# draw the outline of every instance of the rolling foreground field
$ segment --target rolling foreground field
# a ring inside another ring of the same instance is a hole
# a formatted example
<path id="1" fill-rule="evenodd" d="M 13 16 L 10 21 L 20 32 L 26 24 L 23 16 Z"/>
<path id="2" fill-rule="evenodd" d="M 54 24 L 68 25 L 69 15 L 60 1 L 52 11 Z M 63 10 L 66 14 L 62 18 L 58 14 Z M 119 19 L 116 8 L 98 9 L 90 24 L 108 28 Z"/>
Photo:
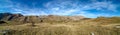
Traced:
<path id="1" fill-rule="evenodd" d="M 4 16 L 4 18 L 1 18 L 0 25 L 0 34 L 3 35 L 120 35 L 120 17 L 106 17 L 90 18 L 85 18 L 81 16 L 74 16 L 70 17 L 69 15 L 69 17 L 63 16 L 52 16 L 54 15 L 44 16 L 39 17 L 37 16 L 30 16 L 26 17 L 18 15 L 15 15 L 11 17 L 7 15 L 8 16 Z"/>

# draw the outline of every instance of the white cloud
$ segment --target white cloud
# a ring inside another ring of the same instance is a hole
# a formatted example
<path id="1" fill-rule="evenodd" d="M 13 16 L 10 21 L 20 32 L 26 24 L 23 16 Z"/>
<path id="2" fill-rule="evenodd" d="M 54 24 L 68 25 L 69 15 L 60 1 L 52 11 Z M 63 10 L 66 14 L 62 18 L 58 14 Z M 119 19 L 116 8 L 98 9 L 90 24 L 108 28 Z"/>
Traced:
<path id="1" fill-rule="evenodd" d="M 55 7 L 57 8 L 53 8 L 50 10 L 57 11 L 61 8 Z"/>
<path id="2" fill-rule="evenodd" d="M 113 2 L 95 2 L 84 6 L 83 9 L 87 10 L 92 9 L 94 9 L 104 11 L 108 10 L 111 11 L 116 12 L 117 11 L 116 8 L 118 7 L 113 4 L 111 3 Z"/>
<path id="3" fill-rule="evenodd" d="M 50 10 L 51 13 L 52 11 L 52 14 L 59 15 L 71 15 L 69 14 L 78 15 L 89 16 L 93 16 L 91 17 L 96 16 L 102 16 L 107 15 L 110 16 L 107 14 L 100 14 L 102 13 L 96 14 L 90 13 L 84 10 L 89 10 L 94 9 L 102 11 L 108 11 L 106 10 L 111 11 L 112 11 L 116 12 L 117 10 L 116 11 L 116 7 L 113 3 L 112 5 L 112 2 L 108 1 L 108 2 L 105 1 L 101 2 L 94 0 L 92 0 L 92 3 L 87 3 L 87 4 L 75 2 L 73 1 L 61 1 L 63 2 L 59 1 L 61 2 L 53 1 L 47 3 L 43 5 Z M 74 12 L 78 12 L 78 14 L 74 14 Z"/>
<path id="4" fill-rule="evenodd" d="M 24 11 L 21 9 L 11 8 L 15 11 Z"/>
<path id="5" fill-rule="evenodd" d="M 107 10 L 117 12 L 116 7 L 117 9 L 116 5 L 112 4 L 112 2 L 107 2 L 105 1 L 101 2 L 94 0 L 92 0 L 92 3 L 86 3 L 88 4 L 81 3 L 77 0 L 73 1 L 74 0 L 70 1 L 72 0 L 64 0 L 66 1 L 62 0 L 53 0 L 55 1 L 51 1 L 47 3 L 44 3 L 43 6 L 47 8 L 43 9 L 39 8 L 32 8 L 32 9 L 25 5 L 22 7 L 21 8 L 21 4 L 17 3 L 16 2 L 16 6 L 15 4 L 14 6 L 11 1 L 6 1 L 9 2 L 13 5 L 11 5 L 9 6 L 12 7 L 13 10 L 20 13 L 24 13 L 24 15 L 47 15 L 51 14 L 58 15 L 72 15 L 70 14 L 74 15 L 78 15 L 89 16 L 93 16 L 91 17 L 95 16 L 99 16 L 104 15 L 100 13 L 101 14 L 97 14 L 89 13 L 90 12 L 84 10 L 88 10 L 95 9 L 97 10 L 106 11 Z M 37 4 L 35 3 L 31 4 L 34 6 Z M 52 12 L 50 13 L 46 13 L 49 12 Z M 105 15 L 107 15 L 107 14 L 103 14 Z M 73 14 L 76 13 L 78 14 Z M 6 5 L 6 7 L 7 7 L 7 6 Z M 47 12 L 46 12 L 46 11 L 47 11 Z"/>
<path id="6" fill-rule="evenodd" d="M 35 15 L 39 16 L 40 15 L 49 15 L 40 9 L 28 9 L 25 11 L 22 12 L 27 14 L 25 15 Z"/>
<path id="7" fill-rule="evenodd" d="M 11 12 L 14 13 L 23 13 L 21 12 Z"/>

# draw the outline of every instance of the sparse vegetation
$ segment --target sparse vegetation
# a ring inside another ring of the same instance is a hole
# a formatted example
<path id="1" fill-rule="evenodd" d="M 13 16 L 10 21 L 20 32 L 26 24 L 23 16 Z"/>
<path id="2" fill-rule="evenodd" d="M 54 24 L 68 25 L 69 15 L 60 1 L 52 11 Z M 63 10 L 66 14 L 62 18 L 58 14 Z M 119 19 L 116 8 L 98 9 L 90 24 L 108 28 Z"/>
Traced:
<path id="1" fill-rule="evenodd" d="M 21 21 L 19 21 L 16 19 L 18 22 L 14 21 L 14 18 L 13 20 L 12 18 L 13 21 L 5 21 L 6 23 L 4 25 L 0 26 L 0 30 L 4 30 L 9 29 L 9 32 L 5 33 L 8 35 L 120 35 L 120 23 L 119 20 L 120 22 L 120 17 L 101 17 L 92 19 L 88 18 L 90 19 L 84 19 L 84 18 L 80 20 L 73 20 L 69 18 L 70 19 L 65 19 L 69 17 L 65 17 L 63 18 L 59 16 L 60 17 L 54 16 L 52 16 L 41 18 L 34 16 L 30 16 L 24 20 L 25 22 L 24 23 Z M 32 26 L 33 27 L 30 26 L 31 24 Z"/>

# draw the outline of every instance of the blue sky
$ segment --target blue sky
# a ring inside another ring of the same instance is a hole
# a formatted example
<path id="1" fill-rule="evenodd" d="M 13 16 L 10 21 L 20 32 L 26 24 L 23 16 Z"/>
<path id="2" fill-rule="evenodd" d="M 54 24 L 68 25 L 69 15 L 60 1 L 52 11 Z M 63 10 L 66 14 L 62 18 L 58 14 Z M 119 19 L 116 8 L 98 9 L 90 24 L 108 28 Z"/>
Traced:
<path id="1" fill-rule="evenodd" d="M 115 16 L 120 16 L 120 0 L 0 0 L 0 13 L 8 12 L 13 13 L 20 13 L 24 15 L 59 15 L 68 16 L 81 15 L 87 17 L 94 18 L 100 16 L 104 16 L 108 17 Z"/>

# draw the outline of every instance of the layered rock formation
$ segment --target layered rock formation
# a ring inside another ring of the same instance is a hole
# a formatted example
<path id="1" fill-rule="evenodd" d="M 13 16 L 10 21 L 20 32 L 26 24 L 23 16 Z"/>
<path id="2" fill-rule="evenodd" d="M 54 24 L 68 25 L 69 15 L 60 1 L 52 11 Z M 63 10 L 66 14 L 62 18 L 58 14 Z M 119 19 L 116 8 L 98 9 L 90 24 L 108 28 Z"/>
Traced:
<path id="1" fill-rule="evenodd" d="M 0 13 L 0 20 L 3 21 L 8 21 L 21 22 L 25 23 L 38 22 L 36 23 L 43 22 L 54 22 L 61 21 L 59 22 L 66 21 L 78 21 L 86 18 L 82 16 L 65 16 L 51 15 L 46 15 L 42 16 L 44 15 L 40 16 L 24 16 L 20 14 L 16 14 L 6 13 Z"/>

